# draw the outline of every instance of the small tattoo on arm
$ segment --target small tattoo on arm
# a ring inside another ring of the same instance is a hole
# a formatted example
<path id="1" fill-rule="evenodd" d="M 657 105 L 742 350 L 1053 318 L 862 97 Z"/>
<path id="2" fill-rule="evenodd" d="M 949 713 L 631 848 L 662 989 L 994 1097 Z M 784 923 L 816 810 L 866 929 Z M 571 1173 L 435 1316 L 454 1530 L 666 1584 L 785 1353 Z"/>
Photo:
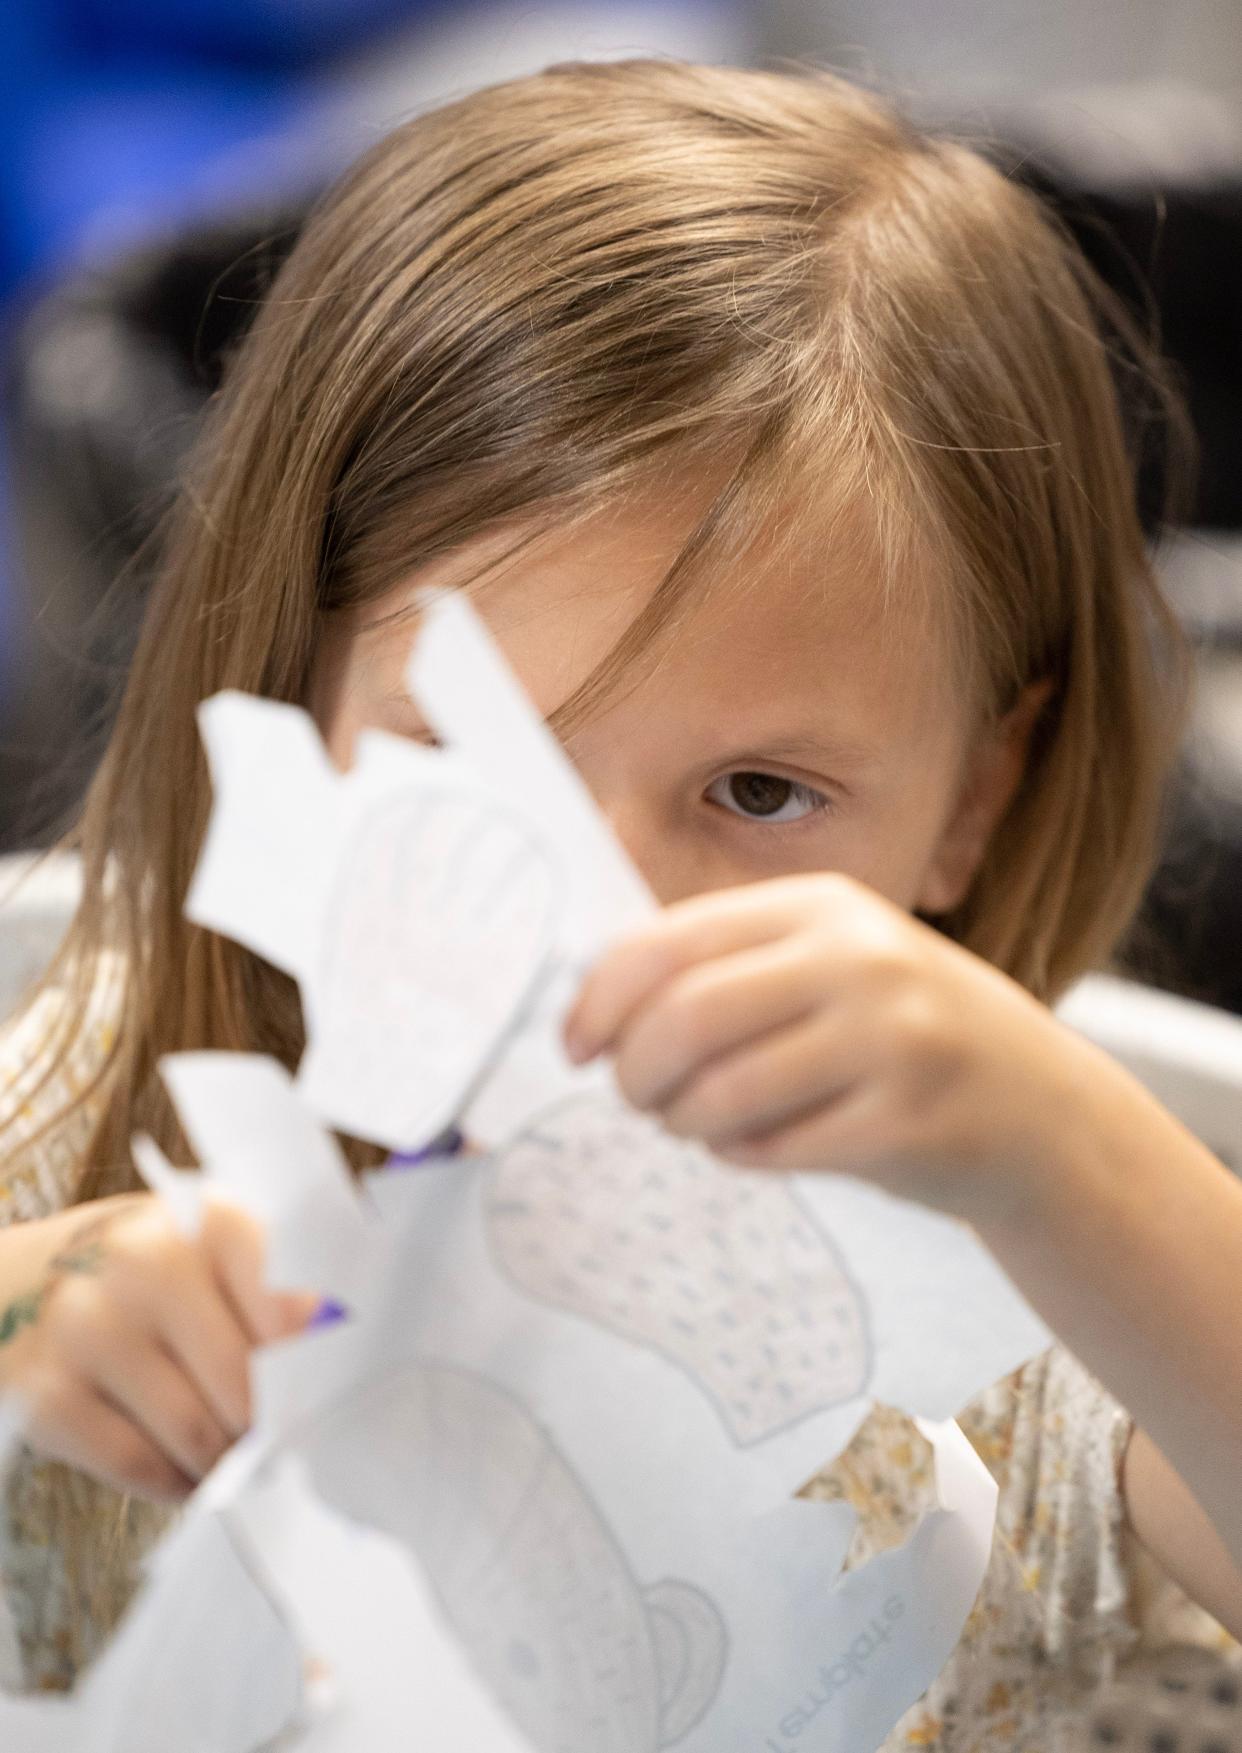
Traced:
<path id="1" fill-rule="evenodd" d="M 98 1271 L 106 1253 L 102 1242 L 95 1241 L 76 1248 L 73 1244 L 52 1259 L 49 1272 L 69 1272 L 87 1274 Z"/>
<path id="2" fill-rule="evenodd" d="M 69 1273 L 86 1274 L 97 1272 L 105 1259 L 106 1251 L 102 1240 L 93 1239 L 105 1226 L 109 1218 L 95 1220 L 80 1227 L 61 1250 L 50 1261 L 42 1285 L 16 1298 L 0 1310 L 0 1348 L 9 1343 L 24 1329 L 35 1324 L 40 1314 L 43 1303 L 59 1277 Z"/>
<path id="3" fill-rule="evenodd" d="M 22 1328 L 35 1324 L 47 1287 L 37 1290 L 16 1299 L 0 1311 L 0 1347 L 10 1342 Z"/>

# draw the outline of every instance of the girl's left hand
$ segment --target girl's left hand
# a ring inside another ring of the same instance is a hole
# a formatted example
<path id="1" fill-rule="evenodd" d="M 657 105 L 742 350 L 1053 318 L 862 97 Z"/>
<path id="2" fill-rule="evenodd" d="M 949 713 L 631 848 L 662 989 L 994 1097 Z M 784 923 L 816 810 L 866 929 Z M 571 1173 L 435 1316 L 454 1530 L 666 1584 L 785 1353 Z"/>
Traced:
<path id="1" fill-rule="evenodd" d="M 605 955 L 586 980 L 564 1029 L 567 1049 L 576 1063 L 611 1052 L 620 1091 L 636 1107 L 651 1111 L 675 1134 L 697 1138 L 722 1157 L 746 1167 L 849 1172 L 968 1220 L 1026 1215 L 1052 1188 L 1081 1118 L 1076 1109 L 1096 1051 L 1058 1024 L 1047 1009 L 1005 975 L 850 878 L 828 874 L 782 878 L 677 902 Z"/>

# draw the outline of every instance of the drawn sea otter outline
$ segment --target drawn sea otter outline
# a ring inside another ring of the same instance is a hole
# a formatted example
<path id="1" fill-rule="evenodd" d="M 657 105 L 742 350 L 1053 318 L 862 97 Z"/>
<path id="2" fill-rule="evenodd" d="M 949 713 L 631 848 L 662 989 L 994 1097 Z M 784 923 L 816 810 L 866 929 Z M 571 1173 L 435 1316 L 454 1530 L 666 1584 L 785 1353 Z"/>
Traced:
<path id="1" fill-rule="evenodd" d="M 319 1493 L 339 1510 L 404 1542 L 420 1560 L 444 1611 L 492 1693 L 543 1753 L 662 1753 L 699 1723 L 717 1698 L 730 1641 L 722 1616 L 708 1596 L 689 1582 L 670 1578 L 642 1587 L 592 1495 L 523 1402 L 479 1373 L 437 1361 L 417 1360 L 377 1376 L 315 1419 L 298 1441 Z"/>
<path id="2" fill-rule="evenodd" d="M 872 1372 L 873 1350 L 867 1304 L 834 1242 L 784 1181 L 719 1165 L 705 1150 L 670 1136 L 649 1118 L 597 1094 L 568 1098 L 534 1119 L 493 1156 L 485 1207 L 486 1238 L 495 1267 L 522 1294 L 588 1321 L 665 1357 L 706 1393 L 736 1447 L 752 1446 L 862 1395 Z M 795 1309 L 796 1330 L 778 1311 Z"/>

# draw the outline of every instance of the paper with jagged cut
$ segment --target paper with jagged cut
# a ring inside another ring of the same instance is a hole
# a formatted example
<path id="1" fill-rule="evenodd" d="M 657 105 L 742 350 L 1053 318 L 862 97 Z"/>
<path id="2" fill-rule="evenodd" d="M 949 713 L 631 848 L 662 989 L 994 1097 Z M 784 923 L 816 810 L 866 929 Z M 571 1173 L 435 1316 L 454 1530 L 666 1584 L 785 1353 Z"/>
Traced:
<path id="1" fill-rule="evenodd" d="M 298 1078 L 312 1108 L 339 1127 L 404 1152 L 420 1148 L 446 1129 L 497 1065 L 515 1052 L 504 1112 L 494 1113 L 500 1081 L 493 1082 L 491 1109 L 500 1136 L 526 1104 L 601 1081 L 598 1069 L 574 1073 L 561 1056 L 544 1053 L 545 1023 L 558 1021 L 587 962 L 616 934 L 650 915 L 655 905 L 578 774 L 528 703 L 463 598 L 433 599 L 410 668 L 411 688 L 449 749 L 437 751 L 374 730 L 361 733 L 350 772 L 335 771 L 309 718 L 297 708 L 225 692 L 202 705 L 199 717 L 213 781 L 214 808 L 186 906 L 188 916 L 247 945 L 297 978 L 303 999 L 308 1045 Z"/>
<path id="2" fill-rule="evenodd" d="M 312 725 L 298 709 L 239 696 L 217 696 L 200 710 L 218 797 L 186 911 L 200 923 L 233 935 L 296 977 L 302 993 L 309 1042 L 299 1077 L 315 1109 L 343 1130 L 376 1138 L 395 1150 L 417 1148 L 445 1129 L 527 1004 L 551 956 L 555 921 L 563 906 L 556 863 L 527 826 L 456 766 L 407 741 L 367 732 L 360 740 L 356 766 L 343 777 L 330 768 Z"/>
<path id="3" fill-rule="evenodd" d="M 162 1068 L 203 1166 L 201 1180 L 265 1217 L 281 1283 L 307 1286 L 335 1261 L 342 1230 L 357 1261 L 350 1320 L 255 1354 L 256 1426 L 197 1492 L 182 1527 L 156 1554 L 148 1587 L 74 1700 L 0 1700 L 0 1744 L 21 1753 L 154 1753 L 170 1747 L 250 1753 L 260 1729 L 290 1753 L 397 1753 L 414 1744 L 497 1753 L 710 1753 L 790 1744 L 836 1753 L 872 1748 L 936 1674 L 956 1640 L 987 1563 L 996 1487 L 953 1424 L 923 1426 L 936 1451 L 940 1501 L 903 1546 L 840 1579 L 855 1517 L 845 1506 L 788 1501 L 792 1488 L 848 1441 L 868 1405 L 861 1397 L 741 1447 L 682 1368 L 650 1347 L 531 1299 L 494 1267 L 484 1227 L 495 1174 L 486 1159 L 376 1173 L 351 1186 L 335 1148 L 280 1069 L 245 1055 L 185 1054 Z M 186 1177 L 177 1192 L 183 1207 L 204 1194 Z"/>
<path id="4" fill-rule="evenodd" d="M 1047 1334 L 963 1226 L 835 1177 L 772 1180 L 773 1198 L 738 1199 L 741 1176 L 697 1152 L 691 1170 L 648 1121 L 623 1109 L 599 1071 L 575 1072 L 561 1054 L 557 1025 L 584 963 L 654 906 L 588 793 L 461 601 L 432 604 L 411 672 L 428 720 L 449 746 L 437 752 L 370 733 L 350 775 L 333 771 L 310 721 L 296 709 L 224 696 L 203 709 L 219 796 L 190 903 L 195 917 L 264 953 L 301 981 L 311 1044 L 297 1081 L 249 1056 L 186 1054 L 163 1068 L 203 1172 L 190 1177 L 139 1141 L 139 1163 L 191 1230 L 206 1187 L 249 1205 L 269 1226 L 273 1280 L 345 1300 L 349 1320 L 255 1355 L 257 1425 L 198 1492 L 185 1523 L 215 1553 L 201 1610 L 267 1656 L 240 1706 L 283 1723 L 279 1745 L 303 1753 L 396 1753 L 412 1744 L 503 1753 L 866 1752 L 936 1675 L 955 1643 L 988 1561 L 996 1487 L 947 1415 L 1045 1344 Z M 176 1602 L 190 1582 L 190 1538 L 161 1550 L 149 1589 L 75 1701 L 0 1701 L 0 1742 L 24 1753 L 151 1753 L 119 1725 L 151 1722 L 171 1747 L 245 1753 L 243 1727 L 203 1696 Z M 845 1506 L 791 1501 L 793 1490 L 847 1444 L 875 1396 L 916 1415 L 935 1452 L 939 1501 L 904 1544 L 841 1578 L 855 1517 Z M 502 1147 L 536 1121 L 512 1156 L 372 1175 L 355 1187 L 321 1121 L 407 1149 L 431 1137 L 466 1104 L 471 1135 Z M 672 1317 L 719 1269 L 736 1275 L 706 1300 L 713 1321 L 738 1324 L 737 1362 L 705 1357 Z M 618 1243 L 627 1185 L 663 1164 L 646 1206 L 650 1241 Z M 620 1317 L 609 1297 L 623 1271 L 649 1274 L 651 1306 Z M 793 1339 L 828 1322 L 846 1342 L 805 1362 Z M 572 1113 L 576 1171 L 552 1163 L 557 1111 Z M 210 1683 L 229 1670 L 231 1645 L 203 1630 Z M 529 1245 L 546 1228 L 565 1272 L 559 1286 Z M 726 1219 L 717 1244 L 702 1229 L 718 1200 Z"/>
<path id="5" fill-rule="evenodd" d="M 288 1071 L 266 1056 L 205 1051 L 172 1056 L 162 1061 L 162 1073 L 183 1119 L 189 1141 L 204 1168 L 198 1173 L 173 1168 L 150 1139 L 141 1135 L 133 1141 L 135 1160 L 148 1186 L 167 1200 L 181 1228 L 192 1235 L 197 1229 L 202 1199 L 212 1193 L 248 1206 L 267 1228 L 266 1279 L 274 1288 L 293 1289 L 331 1286 L 335 1298 L 352 1301 L 373 1268 L 374 1226 L 366 1224 L 343 1152 L 296 1093 Z"/>

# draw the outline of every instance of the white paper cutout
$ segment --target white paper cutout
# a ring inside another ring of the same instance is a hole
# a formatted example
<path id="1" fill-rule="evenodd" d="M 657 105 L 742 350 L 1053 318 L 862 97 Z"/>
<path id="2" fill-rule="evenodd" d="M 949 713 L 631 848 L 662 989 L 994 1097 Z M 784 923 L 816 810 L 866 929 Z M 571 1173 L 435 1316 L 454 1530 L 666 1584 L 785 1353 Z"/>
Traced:
<path id="1" fill-rule="evenodd" d="M 330 1287 L 334 1297 L 350 1303 L 372 1268 L 375 1241 L 366 1226 L 346 1163 L 338 1147 L 298 1097 L 285 1069 L 266 1057 L 215 1052 L 173 1055 L 161 1067 L 192 1145 L 205 1167 L 202 1176 L 173 1169 L 149 1138 L 134 1139 L 135 1160 L 149 1187 L 169 1201 L 181 1229 L 194 1234 L 202 1199 L 209 1189 L 247 1208 L 267 1226 L 266 1280 L 273 1288 L 313 1290 Z"/>
<path id="2" fill-rule="evenodd" d="M 751 1180 L 663 1137 L 620 1105 L 598 1069 L 576 1072 L 563 1061 L 555 1029 L 584 963 L 654 905 L 559 747 L 535 717 L 460 599 L 431 606 L 410 674 L 426 716 L 450 747 L 436 752 L 370 732 L 349 776 L 333 772 L 309 723 L 296 709 L 224 696 L 202 709 L 217 799 L 189 910 L 288 969 L 302 983 L 310 1047 L 297 1081 L 246 1055 L 184 1055 L 165 1070 L 207 1182 L 266 1220 L 274 1281 L 341 1297 L 348 1322 L 255 1355 L 256 1426 L 199 1491 L 186 1521 L 244 1532 L 248 1558 L 213 1588 L 215 1615 L 229 1624 L 271 1623 L 273 1600 L 329 1670 L 328 1702 L 308 1687 L 279 1744 L 318 1753 L 427 1744 L 500 1753 L 785 1753 L 867 1753 L 929 1684 L 953 1648 L 986 1566 L 997 1492 L 950 1414 L 1049 1340 L 1046 1332 L 965 1227 L 837 1176 L 771 1182 L 771 1196 L 742 1197 Z M 875 1397 L 917 1413 L 934 1451 L 939 1502 L 902 1547 L 839 1579 L 855 1518 L 846 1506 L 790 1501 L 790 1493 L 848 1442 Z M 86 1716 L 117 1724 L 143 1692 L 127 1653 L 160 1591 L 185 1578 L 172 1557 L 72 1704 L 0 1700 L 0 1741 L 29 1753 L 53 1741 L 6 1739 L 11 1705 L 31 1730 L 56 1710 L 61 1753 L 133 1753 L 132 1743 L 87 1732 Z M 373 1174 L 357 1192 L 319 1119 L 400 1147 L 420 1146 L 466 1107 L 470 1135 L 508 1148 L 488 1159 Z M 697 1298 L 712 1321 L 735 1314 L 738 1349 L 726 1360 L 676 1324 L 676 1303 Z M 190 1224 L 201 1192 L 143 1145 L 144 1166 Z M 648 1302 L 623 1314 L 607 1300 L 616 1265 L 653 1275 Z M 518 1719 L 507 1725 L 427 1604 L 428 1582 L 486 1684 Z M 567 1213 L 564 1153 L 594 1140 L 599 1160 L 583 1166 Z M 655 1224 L 646 1250 L 615 1235 L 626 1205 Z M 800 1327 L 824 1346 L 823 1322 L 840 1332 L 838 1356 L 797 1349 Z M 530 1250 L 537 1232 L 557 1235 L 564 1275 Z M 151 1669 L 164 1678 L 192 1659 L 151 1643 Z M 214 1676 L 225 1670 L 209 1628 L 202 1643 Z M 232 1728 L 211 1753 L 247 1753 Z M 350 1535 L 338 1511 L 383 1531 Z M 391 1539 L 418 1552 L 423 1574 L 405 1564 Z M 723 1246 L 702 1228 L 718 1203 Z M 390 1637 L 393 1613 L 409 1624 L 403 1646 Z M 752 1319 L 770 1300 L 772 1328 Z M 296 1648 L 287 1625 L 273 1647 Z"/>
<path id="3" fill-rule="evenodd" d="M 849 1541 L 853 1514 L 843 1506 L 785 1502 L 787 1491 L 848 1438 L 866 1404 L 831 1410 L 743 1449 L 726 1437 L 718 1412 L 672 1360 L 520 1295 L 491 1267 L 483 1225 L 496 1171 L 487 1161 L 370 1176 L 354 1213 L 368 1264 L 349 1323 L 257 1354 L 257 1425 L 199 1492 L 189 1518 L 224 1517 L 247 1530 L 251 1564 L 211 1583 L 174 1547 L 138 1610 L 154 1642 L 122 1634 L 83 1688 L 81 1718 L 57 1709 L 55 1741 L 16 1739 L 47 1701 L 9 1701 L 20 1716 L 0 1714 L 6 1747 L 80 1753 L 72 1730 L 148 1714 L 145 1689 L 192 1659 L 159 1641 L 176 1584 L 212 1608 L 202 1647 L 214 1677 L 227 1670 L 211 1627 L 264 1624 L 283 1575 L 286 1605 L 306 1627 L 332 1625 L 348 1647 L 317 1643 L 336 1694 L 332 1712 L 281 1743 L 301 1749 L 409 1746 L 358 1737 L 383 1700 L 406 1695 L 411 1666 L 454 1721 L 491 1708 L 457 1663 L 469 1711 L 447 1684 L 442 1633 L 406 1588 L 407 1658 L 400 1674 L 361 1672 L 362 1625 L 393 1609 L 398 1570 L 310 1572 L 295 1560 L 315 1545 L 323 1515 L 305 1495 L 274 1519 L 263 1495 L 273 1456 L 302 1455 L 325 1502 L 416 1545 L 444 1610 L 501 1699 L 526 1692 L 519 1720 L 536 1730 L 539 1753 L 654 1753 L 673 1736 L 685 1753 L 786 1745 L 785 1725 L 805 1720 L 800 1745 L 856 1753 L 926 1686 L 950 1651 L 986 1564 L 995 1486 L 954 1426 L 931 1427 L 944 1508 L 926 1516 L 906 1546 L 832 1586 Z M 287 1083 L 244 1056 L 192 1055 L 168 1065 L 187 1129 L 206 1158 L 205 1178 L 268 1211 L 273 1234 L 305 1232 L 305 1205 L 273 1146 L 296 1098 Z M 179 1688 L 161 1688 L 163 1746 L 195 1746 L 189 1732 L 215 1719 L 174 1715 Z M 247 1112 L 272 1153 L 259 1159 L 222 1115 Z M 119 1727 L 113 1737 L 80 1742 L 93 1753 L 134 1753 Z M 290 1643 L 268 1633 L 269 1667 L 290 1669 Z M 232 1163 L 203 1149 L 216 1128 L 239 1154 Z M 211 1753 L 246 1753 L 247 1740 L 220 1732 Z M 498 1753 L 525 1745 L 516 1730 L 509 1740 L 460 1741 Z M 339 1598 L 348 1581 L 359 1590 L 349 1614 Z M 335 1228 L 338 1218 L 320 1203 L 315 1224 Z M 305 1144 L 304 1119 L 288 1135 Z"/>
<path id="4" fill-rule="evenodd" d="M 298 1077 L 314 1106 L 369 1137 L 379 1129 L 386 1142 L 421 1143 L 447 1126 L 526 1005 L 551 952 L 554 920 L 562 907 L 561 885 L 553 860 L 520 820 L 507 818 L 489 799 L 397 795 L 372 809 L 360 822 L 347 866 L 338 874 L 333 929 L 326 934 L 314 976 L 319 1020 Z M 449 1092 L 439 1104 L 428 1103 L 424 1089 Z M 403 1080 L 392 1075 L 402 1058 L 411 1068 Z"/>
<path id="5" fill-rule="evenodd" d="M 945 1507 L 926 1517 L 906 1547 L 834 1586 L 854 1521 L 845 1506 L 786 1502 L 788 1491 L 849 1437 L 866 1404 L 831 1409 L 744 1449 L 728 1438 L 717 1410 L 673 1361 L 520 1294 L 491 1268 L 483 1224 L 498 1168 L 470 1161 L 369 1177 L 361 1198 L 372 1264 L 350 1323 L 259 1355 L 257 1429 L 199 1496 L 237 1513 L 250 1501 L 265 1453 L 303 1456 L 326 1504 L 375 1524 L 418 1550 L 441 1607 L 497 1696 L 514 1707 L 535 1748 L 553 1753 L 652 1753 L 674 1743 L 686 1753 L 786 1745 L 781 1725 L 805 1718 L 802 1745 L 855 1753 L 927 1685 L 951 1648 L 986 1564 L 995 1486 L 954 1425 L 930 1426 Z M 194 1136 L 221 1106 L 228 1058 L 219 1055 L 210 1081 L 179 1070 L 175 1080 Z M 270 1574 L 264 1516 L 246 1513 L 256 1556 Z M 274 1078 L 261 1091 L 273 1118 L 289 1095 Z M 226 1165 L 208 1163 L 213 1182 L 236 1181 Z M 342 1736 L 352 1719 L 344 1696 L 337 1701 Z"/>
<path id="6" fill-rule="evenodd" d="M 299 979 L 310 1045 L 299 1078 L 316 1110 L 342 1128 L 400 1149 L 424 1144 L 447 1126 L 528 998 L 550 951 L 552 917 L 558 906 L 557 871 L 535 837 L 465 771 L 405 740 L 370 731 L 359 738 L 356 766 L 343 778 L 330 767 L 309 723 L 295 707 L 222 694 L 199 711 L 218 798 L 186 908 L 189 917 L 249 944 Z M 254 761 L 256 744 L 268 758 Z"/>
<path id="7" fill-rule="evenodd" d="M 406 675 L 410 691 L 432 728 L 449 748 L 467 762 L 497 798 L 506 799 L 560 857 L 566 877 L 565 913 L 557 924 L 566 955 L 577 966 L 594 957 L 612 939 L 642 922 L 655 908 L 649 890 L 616 839 L 587 786 L 537 713 L 462 594 L 428 595 L 424 625 L 413 647 Z"/>

